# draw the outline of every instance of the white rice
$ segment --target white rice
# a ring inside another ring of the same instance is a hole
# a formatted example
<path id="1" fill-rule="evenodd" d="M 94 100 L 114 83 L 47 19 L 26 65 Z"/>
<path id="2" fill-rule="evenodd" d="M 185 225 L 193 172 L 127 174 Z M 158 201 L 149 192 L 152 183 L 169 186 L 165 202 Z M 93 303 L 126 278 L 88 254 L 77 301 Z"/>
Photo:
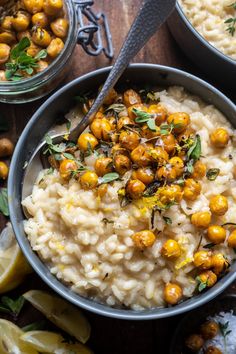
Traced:
<path id="1" fill-rule="evenodd" d="M 189 113 L 191 118 L 192 126 L 201 136 L 203 161 L 208 168 L 220 167 L 220 173 L 215 182 L 210 182 L 205 176 L 202 181 L 202 192 L 196 201 L 189 202 L 182 200 L 180 204 L 172 206 L 164 215 L 170 217 L 173 221 L 172 225 L 166 225 L 161 216 L 155 217 L 154 228 L 159 231 L 154 245 L 142 252 L 134 247 L 132 236 L 135 232 L 151 227 L 150 222 L 150 211 L 131 204 L 122 210 L 118 199 L 117 190 L 124 185 L 125 181 L 116 182 L 108 187 L 108 193 L 101 199 L 97 197 L 96 191 L 86 191 L 81 188 L 79 182 L 73 179 L 68 182 L 63 181 L 56 170 L 51 174 L 40 173 L 31 195 L 22 202 L 32 217 L 25 221 L 24 228 L 33 249 L 48 266 L 50 270 L 56 277 L 70 286 L 75 292 L 112 306 L 124 306 L 137 310 L 165 305 L 163 298 L 163 291 L 165 284 L 171 281 L 176 282 L 181 285 L 185 299 L 191 297 L 196 287 L 196 281 L 189 274 L 194 267 L 192 263 L 193 255 L 199 245 L 199 235 L 197 230 L 190 222 L 189 216 L 198 211 L 209 210 L 209 198 L 214 195 L 222 193 L 228 198 L 229 210 L 224 216 L 217 218 L 217 223 L 235 222 L 236 208 L 236 182 L 233 176 L 233 169 L 236 162 L 235 149 L 231 140 L 226 148 L 222 150 L 214 149 L 209 143 L 209 134 L 217 127 L 224 126 L 232 137 L 234 132 L 224 116 L 212 106 L 204 104 L 199 98 L 188 95 L 182 87 L 172 87 L 159 93 L 160 101 L 164 104 L 170 113 L 180 111 Z M 176 262 L 166 260 L 160 253 L 163 243 L 169 238 L 177 240 L 182 250 L 182 256 Z M 231 263 L 235 253 L 225 243 L 214 247 L 214 252 L 222 252 Z M 91 169 L 96 158 L 90 156 L 87 161 Z M 202 244 L 209 243 L 204 234 Z M 104 224 L 104 218 L 114 222 Z"/>

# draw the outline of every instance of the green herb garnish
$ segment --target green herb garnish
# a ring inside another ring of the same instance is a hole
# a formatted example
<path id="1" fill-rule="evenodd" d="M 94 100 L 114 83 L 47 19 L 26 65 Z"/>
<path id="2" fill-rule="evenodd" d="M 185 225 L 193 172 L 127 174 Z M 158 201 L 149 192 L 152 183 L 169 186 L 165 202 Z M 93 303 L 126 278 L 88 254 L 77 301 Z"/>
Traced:
<path id="1" fill-rule="evenodd" d="M 219 328 L 220 331 L 223 337 L 224 341 L 224 349 L 225 349 L 224 353 L 227 354 L 227 337 L 232 331 L 228 329 L 229 325 L 229 321 L 228 321 L 224 323 L 220 322 L 218 322 Z"/>
<path id="2" fill-rule="evenodd" d="M 25 37 L 10 51 L 10 61 L 5 64 L 7 71 L 6 69 L 5 75 L 7 80 L 17 81 L 21 80 L 23 77 L 22 71 L 29 75 L 33 75 L 34 69 L 38 67 L 38 61 L 41 59 L 46 58 L 47 54 L 47 50 L 41 50 L 34 58 L 26 53 L 26 49 L 31 45 L 29 38 Z"/>
<path id="3" fill-rule="evenodd" d="M 64 143 L 58 144 L 53 144 L 52 138 L 47 134 L 45 137 L 45 141 L 47 145 L 47 147 L 43 154 L 47 154 L 54 155 L 56 153 L 61 153 L 65 152 L 66 147 Z"/>
<path id="4" fill-rule="evenodd" d="M 213 243 L 209 243 L 203 246 L 204 249 L 211 249 L 212 248 L 217 244 Z"/>
<path id="5" fill-rule="evenodd" d="M 164 216 L 163 215 L 163 219 L 167 225 L 171 225 L 172 223 L 172 219 L 168 217 Z"/>
<path id="6" fill-rule="evenodd" d="M 5 188 L 1 188 L 0 193 L 0 211 L 3 215 L 8 217 L 9 215 L 9 209 L 8 202 L 7 189 Z"/>
<path id="7" fill-rule="evenodd" d="M 21 296 L 15 300 L 14 300 L 7 296 L 2 296 L 1 299 L 0 305 L 1 309 L 4 309 L 10 313 L 15 317 L 17 317 L 20 313 L 22 309 L 25 302 L 25 299 Z"/>
<path id="8" fill-rule="evenodd" d="M 162 135 L 166 135 L 170 134 L 173 130 L 174 129 L 181 128 L 182 126 L 182 124 L 181 123 L 173 124 L 175 123 L 171 123 L 169 124 L 161 124 L 160 129 L 160 134 Z"/>
<path id="9" fill-rule="evenodd" d="M 134 108 L 131 110 L 135 113 L 136 117 L 135 122 L 138 123 L 146 123 L 150 130 L 155 131 L 157 130 L 157 127 L 155 123 L 155 118 L 156 118 L 154 114 L 151 114 L 144 111 L 139 110 L 135 108 Z"/>
<path id="10" fill-rule="evenodd" d="M 115 112 L 115 113 L 119 113 L 127 109 L 126 108 L 124 105 L 125 104 L 123 104 L 116 103 L 111 105 L 104 111 L 106 112 L 111 110 Z"/>
<path id="11" fill-rule="evenodd" d="M 226 21 L 223 22 L 229 26 L 226 28 L 226 32 L 227 30 L 231 36 L 234 36 L 236 30 L 235 25 L 236 27 L 236 17 L 234 17 L 236 16 L 228 18 Z M 236 10 L 236 2 L 233 3 L 228 6 L 229 7 L 231 7 Z"/>
<path id="12" fill-rule="evenodd" d="M 206 288 L 207 288 L 207 281 L 203 282 L 199 276 L 197 276 L 196 279 L 198 283 L 198 291 L 201 292 Z"/>
<path id="13" fill-rule="evenodd" d="M 143 194 L 143 197 L 149 197 L 154 195 L 157 191 L 161 184 L 160 181 L 155 181 L 151 183 L 147 186 L 147 187 Z"/>
<path id="14" fill-rule="evenodd" d="M 220 169 L 218 168 L 212 168 L 208 170 L 206 174 L 207 179 L 211 181 L 214 181 L 218 176 L 220 172 Z"/>
<path id="15" fill-rule="evenodd" d="M 192 174 L 194 170 L 193 167 L 197 160 L 200 158 L 201 154 L 201 140 L 199 135 L 196 135 L 195 139 L 193 143 L 187 152 L 187 158 L 188 160 L 186 166 L 186 171 L 188 174 Z"/>
<path id="16" fill-rule="evenodd" d="M 110 172 L 112 173 L 108 173 L 104 175 L 104 176 L 99 179 L 99 183 L 102 184 L 111 182 L 116 180 L 120 178 L 119 174 L 115 172 Z"/>
<path id="17" fill-rule="evenodd" d="M 46 321 L 44 320 L 40 321 L 34 322 L 23 327 L 21 329 L 25 332 L 37 330 L 41 330 L 45 329 L 46 325 Z"/>

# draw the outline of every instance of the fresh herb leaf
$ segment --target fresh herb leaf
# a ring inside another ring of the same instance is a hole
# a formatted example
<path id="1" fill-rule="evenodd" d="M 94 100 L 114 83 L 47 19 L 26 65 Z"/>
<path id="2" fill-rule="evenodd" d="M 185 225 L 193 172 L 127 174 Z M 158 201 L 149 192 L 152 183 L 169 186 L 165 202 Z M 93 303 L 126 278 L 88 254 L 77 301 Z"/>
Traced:
<path id="1" fill-rule="evenodd" d="M 168 217 L 164 216 L 163 215 L 163 219 L 167 225 L 171 225 L 172 223 L 172 219 Z"/>
<path id="2" fill-rule="evenodd" d="M 147 187 L 143 194 L 144 197 L 149 197 L 154 195 L 157 191 L 161 184 L 160 181 L 155 181 L 151 183 L 147 186 Z"/>
<path id="3" fill-rule="evenodd" d="M 101 177 L 99 181 L 101 185 L 102 184 L 111 182 L 120 178 L 119 174 L 115 172 L 111 172 L 111 173 L 106 174 L 102 177 Z"/>
<path id="4" fill-rule="evenodd" d="M 53 144 L 52 138 L 47 134 L 45 137 L 45 141 L 47 145 L 47 147 L 45 151 L 43 151 L 43 155 L 44 154 L 50 153 L 48 154 L 53 155 L 56 153 L 61 153 L 65 152 L 66 146 L 66 145 L 62 143 L 60 144 Z"/>
<path id="5" fill-rule="evenodd" d="M 126 110 L 126 108 L 124 104 L 123 104 L 116 103 L 111 105 L 104 111 L 106 112 L 111 110 L 117 113 L 119 113 L 125 110 Z"/>
<path id="6" fill-rule="evenodd" d="M 0 312 L 8 314 L 11 314 L 11 310 L 7 307 L 2 304 L 0 304 Z"/>
<path id="7" fill-rule="evenodd" d="M 161 124 L 160 129 L 160 134 L 162 135 L 166 135 L 170 134 L 173 130 L 174 129 L 181 128 L 182 126 L 182 124 L 181 123 L 173 124 L 175 123 L 171 123 L 169 124 Z"/>
<path id="8" fill-rule="evenodd" d="M 194 162 L 194 163 L 200 158 L 201 154 L 201 140 L 199 135 L 197 134 L 195 138 L 195 140 L 193 144 L 189 149 L 187 153 L 187 156 L 189 160 L 193 160 Z"/>
<path id="9" fill-rule="evenodd" d="M 236 18 L 235 16 L 230 18 L 229 18 L 223 23 L 228 24 L 228 28 L 227 26 L 226 31 L 228 31 L 233 37 L 234 35 L 236 30 L 235 25 L 236 27 Z M 232 7 L 235 11 L 236 9 L 236 2 L 231 3 L 228 7 Z"/>
<path id="10" fill-rule="evenodd" d="M 16 59 L 21 55 L 23 51 L 29 47 L 31 43 L 30 42 L 29 38 L 27 37 L 23 37 L 25 38 L 22 38 L 20 42 L 11 50 L 11 57 L 12 59 Z"/>
<path id="11" fill-rule="evenodd" d="M 8 217 L 9 215 L 9 209 L 8 202 L 7 189 L 5 188 L 1 188 L 0 193 L 0 212 L 4 215 Z"/>
<path id="12" fill-rule="evenodd" d="M 192 174 L 194 170 L 193 164 L 193 160 L 191 160 L 187 162 L 186 166 L 186 170 L 188 174 Z"/>
<path id="13" fill-rule="evenodd" d="M 155 123 L 155 118 L 151 119 L 150 118 L 147 122 L 147 125 L 150 130 L 155 131 L 156 131 L 157 127 Z"/>
<path id="14" fill-rule="evenodd" d="M 132 109 L 133 112 L 136 116 L 135 122 L 140 123 L 144 123 L 151 119 L 155 118 L 156 117 L 152 114 L 148 113 L 144 111 L 139 110 L 135 108 Z"/>
<path id="15" fill-rule="evenodd" d="M 229 321 L 228 321 L 224 323 L 220 322 L 218 322 L 220 331 L 222 335 L 224 338 L 229 334 L 232 332 L 232 331 L 228 329 L 229 325 Z"/>
<path id="16" fill-rule="evenodd" d="M 209 243 L 203 246 L 204 249 L 211 249 L 212 248 L 217 244 L 213 243 Z"/>
<path id="17" fill-rule="evenodd" d="M 66 127 L 68 132 L 70 132 L 71 128 L 71 122 L 68 118 L 67 120 Z"/>
<path id="18" fill-rule="evenodd" d="M 196 279 L 198 283 L 198 291 L 201 292 L 207 287 L 207 281 L 205 282 L 204 283 L 198 275 L 196 278 Z"/>
<path id="19" fill-rule="evenodd" d="M 21 328 L 24 332 L 39 330 L 41 330 L 45 329 L 46 325 L 46 322 L 47 321 L 44 320 L 40 321 L 34 322 L 25 326 Z"/>
<path id="20" fill-rule="evenodd" d="M 206 174 L 207 179 L 211 181 L 214 181 L 218 176 L 220 172 L 220 169 L 218 168 L 212 168 L 208 170 Z"/>
<path id="21" fill-rule="evenodd" d="M 45 59 L 47 56 L 47 50 L 43 50 L 39 51 L 35 56 L 34 59 L 36 59 L 38 61 L 42 59 Z"/>
<path id="22" fill-rule="evenodd" d="M 13 315 L 18 316 L 23 307 L 25 300 L 23 296 L 21 296 L 15 300 L 14 300 L 7 296 L 3 296 L 1 299 L 1 303 L 5 306 L 11 311 Z"/>

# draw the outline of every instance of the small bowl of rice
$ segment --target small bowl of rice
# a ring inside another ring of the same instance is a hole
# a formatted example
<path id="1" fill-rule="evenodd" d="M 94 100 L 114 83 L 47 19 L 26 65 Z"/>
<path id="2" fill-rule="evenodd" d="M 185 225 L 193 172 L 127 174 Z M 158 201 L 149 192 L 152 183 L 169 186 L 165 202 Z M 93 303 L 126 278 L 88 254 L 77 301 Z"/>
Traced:
<path id="1" fill-rule="evenodd" d="M 191 353 L 206 354 L 236 354 L 236 340 L 235 336 L 236 324 L 236 296 L 234 294 L 222 296 L 218 299 L 213 301 L 197 310 L 193 311 L 185 317 L 183 318 L 175 332 L 173 337 L 170 349 L 170 354 L 187 354 Z"/>
<path id="2" fill-rule="evenodd" d="M 133 320 L 153 319 L 176 315 L 202 305 L 223 291 L 236 277 L 236 268 L 234 247 L 236 241 L 235 218 L 236 183 L 235 179 L 236 147 L 234 126 L 236 111 L 235 105 L 219 91 L 205 82 L 189 74 L 173 68 L 147 64 L 134 64 L 128 68 L 89 126 L 74 143 L 67 140 L 68 129 L 78 121 L 96 96 L 100 86 L 105 80 L 110 68 L 100 69 L 75 80 L 62 88 L 47 100 L 34 115 L 21 135 L 13 157 L 8 186 L 11 221 L 18 241 L 29 262 L 42 279 L 59 294 L 78 306 L 105 316 Z M 25 167 L 35 149 L 46 138 L 47 146 L 46 151 L 51 167 L 46 169 L 39 165 L 32 176 L 32 188 L 29 194 L 22 196 L 22 183 Z M 63 144 L 58 147 L 51 143 L 50 136 L 57 129 L 64 129 L 65 137 Z M 64 117 L 64 125 L 58 126 L 58 117 Z"/>
<path id="3" fill-rule="evenodd" d="M 168 24 L 172 34 L 175 39 L 188 58 L 190 58 L 195 64 L 215 82 L 218 82 L 226 87 L 234 89 L 236 88 L 235 80 L 232 78 L 236 76 L 236 30 L 235 32 L 236 5 L 234 1 L 228 0 L 207 1 L 201 0 L 179 0 L 176 5 L 176 9 L 168 20 Z"/>

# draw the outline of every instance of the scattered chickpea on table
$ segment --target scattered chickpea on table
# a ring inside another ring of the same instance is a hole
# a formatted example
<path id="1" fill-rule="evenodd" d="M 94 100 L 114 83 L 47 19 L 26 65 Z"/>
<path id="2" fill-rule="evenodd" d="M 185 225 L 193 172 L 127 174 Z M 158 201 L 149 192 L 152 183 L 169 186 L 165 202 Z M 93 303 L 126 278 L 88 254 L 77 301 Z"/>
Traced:
<path id="1" fill-rule="evenodd" d="M 0 139 L 0 159 L 9 157 L 12 155 L 14 148 L 14 146 L 10 139 L 5 138 L 1 138 L 3 139 Z M 9 168 L 6 162 L 0 160 L 0 180 L 6 180 L 8 176 L 9 170 Z"/>

